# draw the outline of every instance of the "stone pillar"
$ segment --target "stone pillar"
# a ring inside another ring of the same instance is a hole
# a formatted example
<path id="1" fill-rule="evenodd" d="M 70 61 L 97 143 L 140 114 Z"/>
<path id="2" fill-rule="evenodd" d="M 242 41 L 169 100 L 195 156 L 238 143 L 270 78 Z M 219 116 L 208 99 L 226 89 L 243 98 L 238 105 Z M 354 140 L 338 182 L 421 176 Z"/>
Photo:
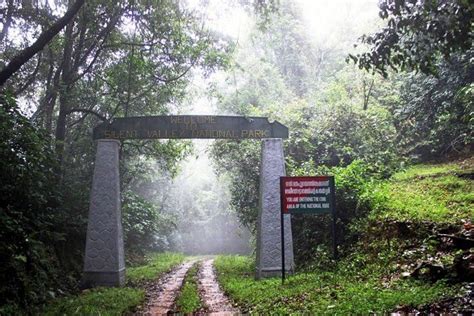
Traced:
<path id="1" fill-rule="evenodd" d="M 84 265 L 83 283 L 84 287 L 107 286 L 123 286 L 125 279 L 125 266 L 124 257 L 123 234 L 121 218 L 121 212 L 119 166 L 119 149 L 120 143 L 118 140 L 100 139 L 97 144 L 97 148 L 90 201 Z"/>
<path id="2" fill-rule="evenodd" d="M 285 168 L 282 139 L 272 139 L 262 139 L 260 175 L 260 183 L 259 210 L 257 226 L 257 248 L 256 279 L 275 276 L 281 276 L 282 267 L 281 264 L 281 244 L 280 189 L 280 177 L 285 175 Z M 293 247 L 290 215 L 289 214 L 284 217 L 285 247 L 285 270 L 290 273 L 294 271 Z"/>

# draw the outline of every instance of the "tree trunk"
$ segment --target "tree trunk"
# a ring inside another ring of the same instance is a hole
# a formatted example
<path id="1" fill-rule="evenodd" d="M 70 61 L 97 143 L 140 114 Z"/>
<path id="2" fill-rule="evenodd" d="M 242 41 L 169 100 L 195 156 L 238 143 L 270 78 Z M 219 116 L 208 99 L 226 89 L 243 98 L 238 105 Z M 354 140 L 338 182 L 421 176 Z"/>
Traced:
<path id="1" fill-rule="evenodd" d="M 48 134 L 53 135 L 53 116 L 54 108 L 56 103 L 58 92 L 59 87 L 61 70 L 57 69 L 51 84 L 48 89 L 46 93 L 46 97 L 47 97 L 44 109 L 45 109 L 45 129 L 50 133 Z"/>
<path id="2" fill-rule="evenodd" d="M 368 105 L 374 83 L 374 79 L 372 79 L 367 90 L 367 83 L 364 78 L 363 83 L 363 96 L 364 100 L 363 105 L 363 110 L 367 110 L 368 109 Z"/>
<path id="3" fill-rule="evenodd" d="M 62 71 L 61 81 L 59 95 L 59 112 L 57 121 L 55 138 L 56 142 L 56 152 L 59 162 L 60 169 L 62 169 L 64 153 L 66 133 L 66 120 L 70 105 L 70 98 L 69 96 L 71 88 L 71 80 L 74 76 L 71 72 L 72 62 L 73 40 L 73 29 L 74 23 L 69 23 L 66 28 L 65 35 L 63 59 L 61 67 Z"/>

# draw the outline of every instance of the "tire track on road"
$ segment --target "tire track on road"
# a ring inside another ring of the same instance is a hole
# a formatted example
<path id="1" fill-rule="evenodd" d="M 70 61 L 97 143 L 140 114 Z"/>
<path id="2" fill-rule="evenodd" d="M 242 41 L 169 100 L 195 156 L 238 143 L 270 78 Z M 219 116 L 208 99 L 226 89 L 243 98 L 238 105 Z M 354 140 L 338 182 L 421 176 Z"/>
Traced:
<path id="1" fill-rule="evenodd" d="M 187 272 L 196 261 L 195 259 L 191 261 L 188 261 L 180 265 L 175 269 L 161 277 L 158 282 L 157 282 L 147 289 L 147 300 L 143 311 L 136 314 L 137 315 L 165 315 L 169 313 L 173 313 L 176 298 L 179 294 L 183 281 Z"/>
<path id="2" fill-rule="evenodd" d="M 238 309 L 232 306 L 230 301 L 219 287 L 213 264 L 215 259 L 206 259 L 201 264 L 198 275 L 199 279 L 198 286 L 202 302 L 207 308 L 208 315 L 241 315 Z"/>

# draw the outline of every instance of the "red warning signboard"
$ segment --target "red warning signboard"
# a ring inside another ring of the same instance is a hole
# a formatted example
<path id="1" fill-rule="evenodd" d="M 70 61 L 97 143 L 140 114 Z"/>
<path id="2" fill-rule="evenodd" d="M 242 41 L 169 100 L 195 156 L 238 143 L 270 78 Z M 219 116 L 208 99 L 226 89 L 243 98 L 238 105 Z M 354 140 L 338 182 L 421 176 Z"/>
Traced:
<path id="1" fill-rule="evenodd" d="M 333 212 L 335 204 L 335 199 L 334 176 L 303 176 L 301 177 L 280 177 L 280 183 L 282 212 L 288 214 L 310 213 L 317 214 Z"/>
<path id="2" fill-rule="evenodd" d="M 280 177 L 281 216 L 282 274 L 282 283 L 284 283 L 285 277 L 285 264 L 284 217 L 288 214 L 302 214 L 306 213 L 313 214 L 317 214 L 332 213 L 333 257 L 337 260 L 336 220 L 335 184 L 333 176 L 302 176 L 300 177 Z"/>

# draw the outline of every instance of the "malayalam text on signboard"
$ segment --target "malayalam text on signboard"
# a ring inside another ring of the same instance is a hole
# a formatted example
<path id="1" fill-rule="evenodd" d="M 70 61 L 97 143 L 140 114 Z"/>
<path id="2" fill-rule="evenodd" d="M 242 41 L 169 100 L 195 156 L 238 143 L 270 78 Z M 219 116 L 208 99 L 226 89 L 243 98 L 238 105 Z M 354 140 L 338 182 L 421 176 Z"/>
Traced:
<path id="1" fill-rule="evenodd" d="M 303 213 L 329 213 L 333 211 L 335 194 L 334 183 L 334 176 L 316 176 L 312 177 L 308 176 L 303 177 L 281 177 L 280 184 L 281 194 L 282 212 L 294 214 Z"/>
<path id="2" fill-rule="evenodd" d="M 281 219 L 281 223 L 282 267 L 282 283 L 284 283 L 285 277 L 285 264 L 284 217 L 290 214 L 319 214 L 332 213 L 333 257 L 337 260 L 336 208 L 335 195 L 335 184 L 333 176 L 312 176 L 290 177 L 280 177 Z"/>

